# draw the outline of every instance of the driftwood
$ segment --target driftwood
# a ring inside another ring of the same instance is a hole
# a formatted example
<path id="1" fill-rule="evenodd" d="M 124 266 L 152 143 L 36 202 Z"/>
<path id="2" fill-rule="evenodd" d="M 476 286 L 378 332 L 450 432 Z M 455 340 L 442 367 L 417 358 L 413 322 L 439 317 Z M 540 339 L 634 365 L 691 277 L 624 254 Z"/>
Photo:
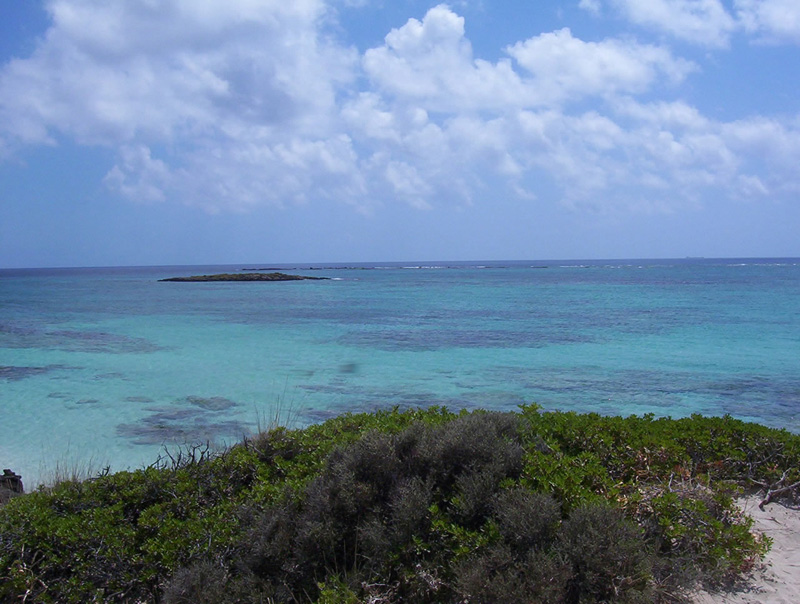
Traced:
<path id="1" fill-rule="evenodd" d="M 786 478 L 789 471 L 786 470 L 779 481 L 768 487 L 764 485 L 766 489 L 766 496 L 759 504 L 759 508 L 763 511 L 765 506 L 771 502 L 775 497 L 784 493 L 790 492 L 796 489 L 800 488 L 800 481 L 794 483 L 790 485 L 785 485 Z"/>

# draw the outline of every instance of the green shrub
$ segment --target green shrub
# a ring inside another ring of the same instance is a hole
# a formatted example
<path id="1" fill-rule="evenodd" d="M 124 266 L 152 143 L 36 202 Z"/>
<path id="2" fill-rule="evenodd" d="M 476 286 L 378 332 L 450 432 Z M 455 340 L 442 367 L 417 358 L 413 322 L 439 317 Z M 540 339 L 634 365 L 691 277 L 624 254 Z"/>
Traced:
<path id="1" fill-rule="evenodd" d="M 572 578 L 569 584 L 568 601 L 573 602 L 652 602 L 652 596 L 650 592 L 651 560 L 641 531 L 637 525 L 625 518 L 619 510 L 605 505 L 592 504 L 575 509 L 559 530 L 556 550 L 561 553 L 572 566 Z"/>
<path id="2" fill-rule="evenodd" d="M 482 604 L 509 604 L 528 603 L 557 604 L 565 602 L 572 573 L 570 565 L 557 555 L 549 552 L 532 551 L 521 557 L 515 556 L 507 546 L 496 546 L 479 555 L 472 556 L 458 565 L 455 571 L 457 588 L 464 601 Z"/>
<path id="3" fill-rule="evenodd" d="M 560 505 L 552 496 L 529 491 L 523 488 L 514 488 L 500 492 L 493 503 L 493 516 L 497 524 L 498 530 L 505 542 L 516 552 L 525 553 L 532 549 L 546 549 L 553 542 L 561 517 Z"/>
<path id="4" fill-rule="evenodd" d="M 212 453 L 203 445 L 168 453 L 151 467 L 65 483 L 11 500 L 0 508 L 0 601 L 99 602 L 273 601 L 278 602 L 532 602 L 667 601 L 695 581 L 719 584 L 749 569 L 770 544 L 750 534 L 750 523 L 737 511 L 731 496 L 737 489 L 800 480 L 800 437 L 727 418 L 603 417 L 595 414 L 545 413 L 531 405 L 516 413 L 452 413 L 442 408 L 347 415 L 301 430 L 276 429 L 253 437 L 227 451 Z"/>
<path id="5" fill-rule="evenodd" d="M 236 602 L 255 601 L 252 597 L 257 597 L 257 592 L 252 585 L 246 585 L 229 580 L 228 571 L 222 564 L 206 561 L 198 561 L 186 567 L 179 569 L 172 577 L 164 589 L 162 599 L 163 604 L 232 604 Z"/>

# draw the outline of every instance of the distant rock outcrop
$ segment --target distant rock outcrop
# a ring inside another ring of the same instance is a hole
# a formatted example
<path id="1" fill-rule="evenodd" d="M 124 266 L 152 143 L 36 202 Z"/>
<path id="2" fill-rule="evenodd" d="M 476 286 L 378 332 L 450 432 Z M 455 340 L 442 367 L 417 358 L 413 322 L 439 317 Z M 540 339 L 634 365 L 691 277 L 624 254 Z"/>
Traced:
<path id="1" fill-rule="evenodd" d="M 162 279 L 158 281 L 165 282 L 206 282 L 229 281 L 285 281 L 308 280 L 326 280 L 329 278 L 323 277 L 314 277 L 298 275 L 293 275 L 277 272 L 269 273 L 228 273 L 208 275 L 201 275 L 185 277 L 177 277 Z"/>

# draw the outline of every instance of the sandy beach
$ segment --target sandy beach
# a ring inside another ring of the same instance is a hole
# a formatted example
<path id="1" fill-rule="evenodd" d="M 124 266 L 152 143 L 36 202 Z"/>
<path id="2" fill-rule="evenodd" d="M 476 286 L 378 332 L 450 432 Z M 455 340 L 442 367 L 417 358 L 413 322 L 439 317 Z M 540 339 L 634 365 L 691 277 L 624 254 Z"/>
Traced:
<path id="1" fill-rule="evenodd" d="M 787 506 L 779 502 L 773 502 L 765 506 L 763 512 L 758 506 L 761 500 L 760 496 L 751 496 L 741 500 L 740 505 L 745 512 L 754 518 L 754 529 L 773 539 L 772 549 L 754 572 L 750 582 L 742 589 L 735 592 L 711 594 L 701 592 L 693 601 L 697 604 L 795 604 L 800 601 L 800 508 Z"/>

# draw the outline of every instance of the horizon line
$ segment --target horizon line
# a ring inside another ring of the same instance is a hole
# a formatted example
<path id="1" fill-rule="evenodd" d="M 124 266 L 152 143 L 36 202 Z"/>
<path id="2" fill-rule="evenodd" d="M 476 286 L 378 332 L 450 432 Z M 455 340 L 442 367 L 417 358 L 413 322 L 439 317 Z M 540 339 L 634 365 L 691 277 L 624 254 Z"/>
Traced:
<path id="1" fill-rule="evenodd" d="M 600 262 L 687 261 L 698 260 L 708 261 L 759 260 L 800 260 L 800 256 L 674 256 L 658 257 L 572 258 L 548 258 L 499 259 L 404 260 L 344 261 L 306 262 L 299 261 L 281 262 L 235 262 L 149 264 L 91 265 L 26 266 L 12 267 L 0 267 L 1 271 L 32 270 L 80 270 L 170 268 L 189 267 L 224 267 L 241 266 L 248 269 L 253 265 L 261 265 L 266 267 L 283 268 L 293 265 L 291 268 L 301 269 L 344 268 L 348 266 L 359 267 L 366 265 L 373 266 L 409 264 L 415 267 L 436 265 L 485 263 L 489 264 L 506 263 L 522 263 L 589 262 L 593 263 Z"/>

